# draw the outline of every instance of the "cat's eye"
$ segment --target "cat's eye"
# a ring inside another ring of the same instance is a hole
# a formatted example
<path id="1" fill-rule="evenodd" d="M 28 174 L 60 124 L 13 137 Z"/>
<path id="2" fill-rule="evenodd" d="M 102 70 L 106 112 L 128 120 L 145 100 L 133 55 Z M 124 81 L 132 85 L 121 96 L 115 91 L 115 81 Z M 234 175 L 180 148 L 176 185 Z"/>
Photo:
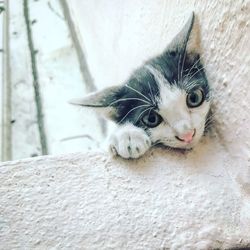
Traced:
<path id="1" fill-rule="evenodd" d="M 194 108 L 199 106 L 203 103 L 204 99 L 204 93 L 202 89 L 197 89 L 195 90 L 194 90 L 189 93 L 188 93 L 186 101 L 188 107 L 190 108 Z"/>
<path id="2" fill-rule="evenodd" d="M 152 128 L 158 126 L 162 121 L 162 117 L 154 111 L 153 110 L 151 111 L 142 117 L 142 122 L 148 127 Z"/>

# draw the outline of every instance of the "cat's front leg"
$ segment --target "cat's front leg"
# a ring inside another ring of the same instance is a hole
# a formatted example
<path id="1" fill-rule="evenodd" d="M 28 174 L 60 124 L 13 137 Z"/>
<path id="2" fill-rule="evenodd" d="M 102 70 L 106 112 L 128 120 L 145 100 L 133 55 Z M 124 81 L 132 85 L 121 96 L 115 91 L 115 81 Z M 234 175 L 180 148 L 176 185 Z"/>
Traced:
<path id="1" fill-rule="evenodd" d="M 151 145 L 151 141 L 149 137 L 143 129 L 135 126 L 132 124 L 128 123 L 120 127 L 110 136 L 109 141 L 109 151 L 114 155 L 118 155 L 122 157 L 127 159 L 130 158 L 138 158 L 144 154 L 150 147 Z"/>

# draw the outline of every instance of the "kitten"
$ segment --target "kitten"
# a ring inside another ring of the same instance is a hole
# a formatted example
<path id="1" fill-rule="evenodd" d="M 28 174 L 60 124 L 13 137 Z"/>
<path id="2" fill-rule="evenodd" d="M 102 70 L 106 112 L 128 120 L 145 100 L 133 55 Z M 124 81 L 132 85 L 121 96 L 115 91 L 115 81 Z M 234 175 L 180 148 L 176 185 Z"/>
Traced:
<path id="1" fill-rule="evenodd" d="M 123 85 L 111 87 L 105 89 L 91 94 L 82 99 L 75 100 L 71 103 L 87 107 L 93 108 L 106 117 L 114 121 L 118 124 L 118 128 L 109 140 L 109 144 L 110 150 L 114 155 L 118 155 L 124 158 L 137 158 L 143 155 L 151 146 L 159 143 L 174 148 L 191 148 L 196 145 L 204 133 L 205 125 L 210 108 L 210 88 L 200 58 L 198 48 L 194 43 L 194 15 L 193 13 L 183 28 L 172 41 L 164 52 L 160 55 L 147 61 L 144 65 L 137 69 Z"/>

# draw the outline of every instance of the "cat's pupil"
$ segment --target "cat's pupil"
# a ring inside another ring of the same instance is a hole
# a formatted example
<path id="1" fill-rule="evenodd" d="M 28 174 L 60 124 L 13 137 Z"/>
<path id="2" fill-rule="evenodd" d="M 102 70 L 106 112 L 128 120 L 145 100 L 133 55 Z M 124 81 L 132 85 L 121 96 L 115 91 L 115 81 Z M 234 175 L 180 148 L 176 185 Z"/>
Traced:
<path id="1" fill-rule="evenodd" d="M 155 114 L 150 114 L 148 119 L 150 123 L 155 123 L 156 122 L 156 118 Z"/>
<path id="2" fill-rule="evenodd" d="M 191 95 L 190 99 L 192 103 L 197 103 L 199 98 L 197 94 L 195 93 L 191 94 Z"/>

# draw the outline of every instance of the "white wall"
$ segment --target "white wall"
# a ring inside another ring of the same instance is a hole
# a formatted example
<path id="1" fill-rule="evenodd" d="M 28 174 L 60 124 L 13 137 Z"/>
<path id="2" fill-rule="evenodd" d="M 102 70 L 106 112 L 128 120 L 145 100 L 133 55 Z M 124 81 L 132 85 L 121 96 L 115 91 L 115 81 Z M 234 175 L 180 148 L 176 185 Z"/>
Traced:
<path id="1" fill-rule="evenodd" d="M 155 150 L 148 153 L 145 157 L 135 161 L 125 161 L 117 159 L 109 159 L 106 154 L 99 153 L 77 154 L 58 157 L 43 157 L 15 162 L 0 164 L 0 249 L 100 249 L 106 250 L 191 249 L 225 249 L 237 246 L 250 246 L 250 208 L 248 200 L 237 193 L 227 170 L 233 162 L 226 153 L 221 157 L 221 145 L 212 141 L 207 141 L 199 148 L 188 154 L 183 154 L 161 150 Z"/>

